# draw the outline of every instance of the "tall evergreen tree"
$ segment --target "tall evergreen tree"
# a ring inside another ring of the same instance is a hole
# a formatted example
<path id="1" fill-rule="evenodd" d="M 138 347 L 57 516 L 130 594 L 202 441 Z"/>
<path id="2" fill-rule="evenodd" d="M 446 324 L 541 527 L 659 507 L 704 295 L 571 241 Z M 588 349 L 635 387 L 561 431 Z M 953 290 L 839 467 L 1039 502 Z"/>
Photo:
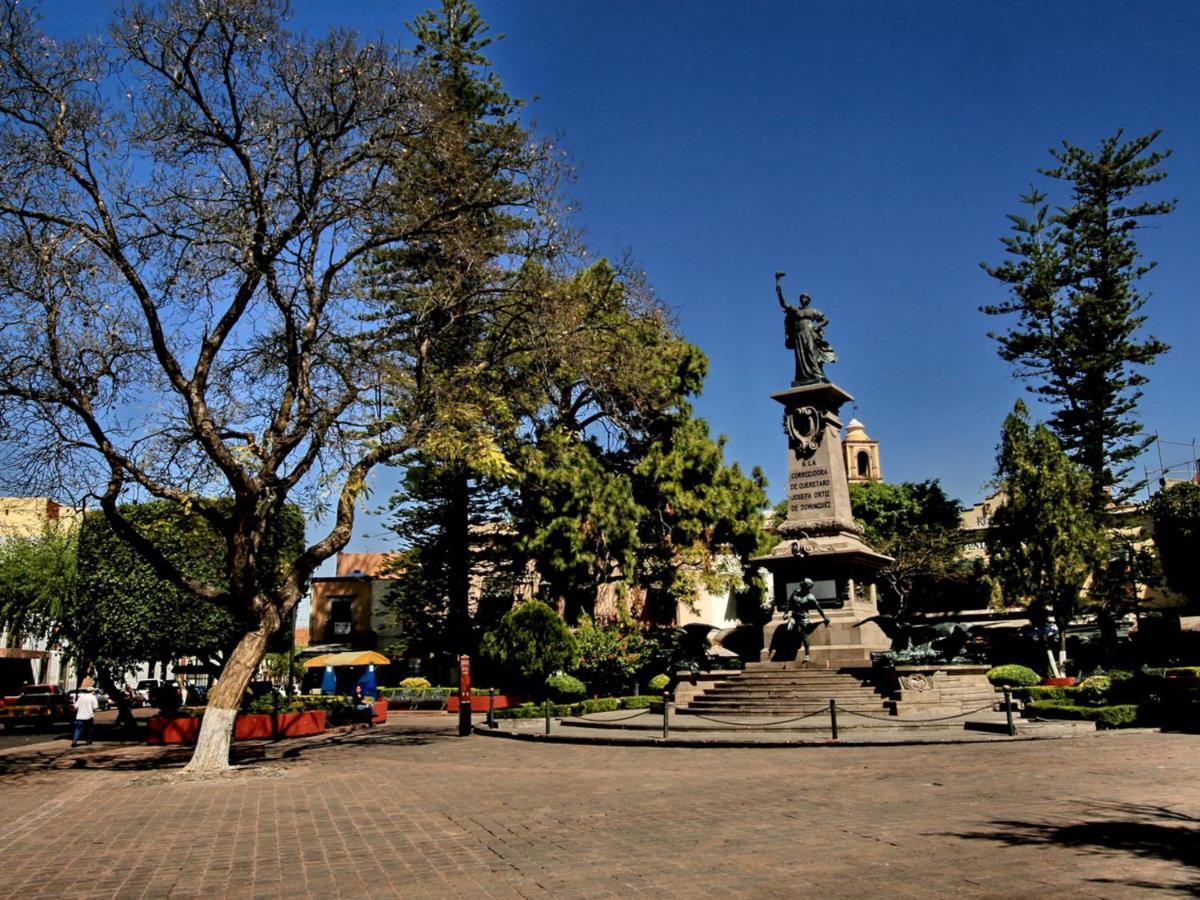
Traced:
<path id="1" fill-rule="evenodd" d="M 443 0 L 439 10 L 420 15 L 409 25 L 418 42 L 414 52 L 418 72 L 429 81 L 436 124 L 408 155 L 407 176 L 394 184 L 396 215 L 437 224 L 418 239 L 375 256 L 368 281 L 381 306 L 381 337 L 393 343 L 405 361 L 397 377 L 382 372 L 381 403 L 430 408 L 432 424 L 421 445 L 398 462 L 411 470 L 395 500 L 395 528 L 402 544 L 395 606 L 402 620 L 415 629 L 413 615 L 449 604 L 445 617 L 426 620 L 425 647 L 462 653 L 472 649 L 469 603 L 473 548 L 471 529 L 481 521 L 491 482 L 511 473 L 502 445 L 516 425 L 521 387 L 513 380 L 515 358 L 528 351 L 524 335 L 536 318 L 538 298 L 525 287 L 523 269 L 545 261 L 560 249 L 554 215 L 556 167 L 547 145 L 536 140 L 519 121 L 520 103 L 505 92 L 483 51 L 493 42 L 486 24 L 469 0 Z"/>
<path id="2" fill-rule="evenodd" d="M 1134 235 L 1145 219 L 1171 212 L 1175 202 L 1139 200 L 1139 192 L 1167 177 L 1160 165 L 1170 153 L 1150 149 L 1159 132 L 1124 141 L 1119 130 L 1095 152 L 1067 143 L 1050 151 L 1058 164 L 1038 172 L 1069 187 L 1070 201 L 1052 211 L 1046 195 L 1034 188 L 1021 198 L 1030 213 L 1010 216 L 1013 234 L 1001 239 L 1012 259 L 984 270 L 1010 288 L 1010 300 L 980 308 L 987 315 L 1016 316 L 1016 322 L 1006 333 L 989 335 L 999 342 L 998 355 L 1015 365 L 1015 376 L 1033 381 L 1029 390 L 1045 400 L 1053 410 L 1049 423 L 1071 457 L 1087 468 L 1093 484 L 1089 508 L 1098 516 L 1114 492 L 1117 499 L 1129 496 L 1136 488 L 1122 485 L 1131 470 L 1129 463 L 1146 446 L 1135 412 L 1146 377 L 1140 370 L 1169 348 L 1155 337 L 1140 337 L 1145 300 L 1137 284 L 1156 264 L 1143 261 Z"/>

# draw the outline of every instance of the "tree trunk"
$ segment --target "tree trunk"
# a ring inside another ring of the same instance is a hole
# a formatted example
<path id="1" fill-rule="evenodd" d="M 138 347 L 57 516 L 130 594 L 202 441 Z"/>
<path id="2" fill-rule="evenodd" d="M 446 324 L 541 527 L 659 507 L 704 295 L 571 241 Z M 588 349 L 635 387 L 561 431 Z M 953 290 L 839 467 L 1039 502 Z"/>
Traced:
<path id="1" fill-rule="evenodd" d="M 210 774 L 230 770 L 229 756 L 234 724 L 245 690 L 265 652 L 268 639 L 275 629 L 267 622 L 261 622 L 258 628 L 241 639 L 227 660 L 216 683 L 209 691 L 207 707 L 202 720 L 194 755 L 184 771 L 190 774 Z"/>
<path id="2" fill-rule="evenodd" d="M 104 690 L 117 706 L 118 710 L 116 725 L 131 728 L 137 728 L 137 722 L 132 710 L 132 706 L 128 697 L 122 689 L 118 688 L 112 675 L 106 668 L 96 665 L 95 670 L 97 679 Z"/>

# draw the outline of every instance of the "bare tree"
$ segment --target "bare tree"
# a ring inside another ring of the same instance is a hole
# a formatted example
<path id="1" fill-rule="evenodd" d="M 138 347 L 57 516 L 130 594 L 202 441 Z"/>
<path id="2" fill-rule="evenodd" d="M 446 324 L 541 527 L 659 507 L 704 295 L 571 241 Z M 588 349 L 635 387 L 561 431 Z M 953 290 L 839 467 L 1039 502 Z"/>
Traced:
<path id="1" fill-rule="evenodd" d="M 0 12 L 0 402 L 4 468 L 25 485 L 70 485 L 94 492 L 114 528 L 146 556 L 158 573 L 204 600 L 226 605 L 255 622 L 230 656 L 209 701 L 191 771 L 224 769 L 235 712 L 270 635 L 287 621 L 317 566 L 347 544 L 368 472 L 426 440 L 446 385 L 424 384 L 402 332 L 415 325 L 382 321 L 359 270 L 372 254 L 438 233 L 439 224 L 460 212 L 452 204 L 402 203 L 411 157 L 436 144 L 438 124 L 426 80 L 394 50 L 341 33 L 310 41 L 283 29 L 283 0 L 181 0 L 154 11 L 135 7 L 115 22 L 109 39 L 61 45 L 43 34 L 17 0 L 4 0 Z M 119 512 L 118 500 L 132 495 L 165 499 L 205 516 L 227 543 L 226 581 L 206 584 L 177 571 Z M 261 565 L 263 540 L 289 498 L 315 504 L 330 498 L 336 511 L 330 531 L 305 549 L 280 579 L 268 578 Z M 441 317 L 433 309 L 420 321 L 422 348 L 438 340 Z M 205 499 L 220 495 L 233 498 L 223 506 Z"/>

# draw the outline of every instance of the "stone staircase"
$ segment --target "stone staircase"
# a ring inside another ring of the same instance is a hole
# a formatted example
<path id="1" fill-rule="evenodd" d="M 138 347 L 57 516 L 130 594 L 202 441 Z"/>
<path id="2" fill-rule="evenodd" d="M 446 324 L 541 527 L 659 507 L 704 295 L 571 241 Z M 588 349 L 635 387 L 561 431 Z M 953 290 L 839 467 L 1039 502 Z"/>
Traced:
<path id="1" fill-rule="evenodd" d="M 775 717 L 795 716 L 828 708 L 830 699 L 836 700 L 838 709 L 881 716 L 889 715 L 888 698 L 881 694 L 870 680 L 871 670 L 852 669 L 812 668 L 796 662 L 778 663 L 748 663 L 742 672 L 733 672 L 677 706 L 676 711 L 680 716 L 689 714 Z"/>

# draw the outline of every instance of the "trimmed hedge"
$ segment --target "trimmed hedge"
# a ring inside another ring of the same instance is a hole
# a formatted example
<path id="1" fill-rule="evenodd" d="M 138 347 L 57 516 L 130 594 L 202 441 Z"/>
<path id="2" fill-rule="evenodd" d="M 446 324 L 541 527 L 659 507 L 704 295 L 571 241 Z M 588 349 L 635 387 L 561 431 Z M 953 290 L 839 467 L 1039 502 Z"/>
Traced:
<path id="1" fill-rule="evenodd" d="M 1027 708 L 1040 717 L 1097 722 L 1098 728 L 1111 729 L 1134 726 L 1139 718 L 1139 707 L 1135 704 L 1124 704 L 1104 706 L 1083 706 L 1061 701 L 1047 700 L 1043 701 L 1031 701 Z"/>
<path id="2" fill-rule="evenodd" d="M 651 691 L 661 692 L 669 686 L 670 682 L 670 677 L 665 674 L 659 674 L 652 677 L 647 684 L 647 689 Z"/>
<path id="3" fill-rule="evenodd" d="M 648 708 L 657 698 L 647 695 L 619 698 L 595 698 L 572 704 L 551 704 L 551 715 L 555 717 L 575 716 L 626 709 L 635 710 Z M 515 707 L 494 711 L 495 719 L 517 719 L 538 718 L 544 716 L 544 704 L 528 702 Z"/>
<path id="4" fill-rule="evenodd" d="M 547 677 L 545 681 L 545 685 L 552 699 L 559 702 L 569 703 L 580 699 L 586 696 L 587 690 L 583 682 L 571 675 L 560 674 Z"/>
<path id="5" fill-rule="evenodd" d="M 1041 677 L 1033 670 L 1025 666 L 1014 664 L 1006 664 L 995 667 L 988 671 L 986 677 L 995 686 L 1032 686 L 1040 684 Z"/>
<path id="6" fill-rule="evenodd" d="M 582 713 L 585 715 L 593 713 L 616 711 L 620 708 L 620 699 L 613 697 L 597 698 L 586 700 L 582 703 Z"/>

